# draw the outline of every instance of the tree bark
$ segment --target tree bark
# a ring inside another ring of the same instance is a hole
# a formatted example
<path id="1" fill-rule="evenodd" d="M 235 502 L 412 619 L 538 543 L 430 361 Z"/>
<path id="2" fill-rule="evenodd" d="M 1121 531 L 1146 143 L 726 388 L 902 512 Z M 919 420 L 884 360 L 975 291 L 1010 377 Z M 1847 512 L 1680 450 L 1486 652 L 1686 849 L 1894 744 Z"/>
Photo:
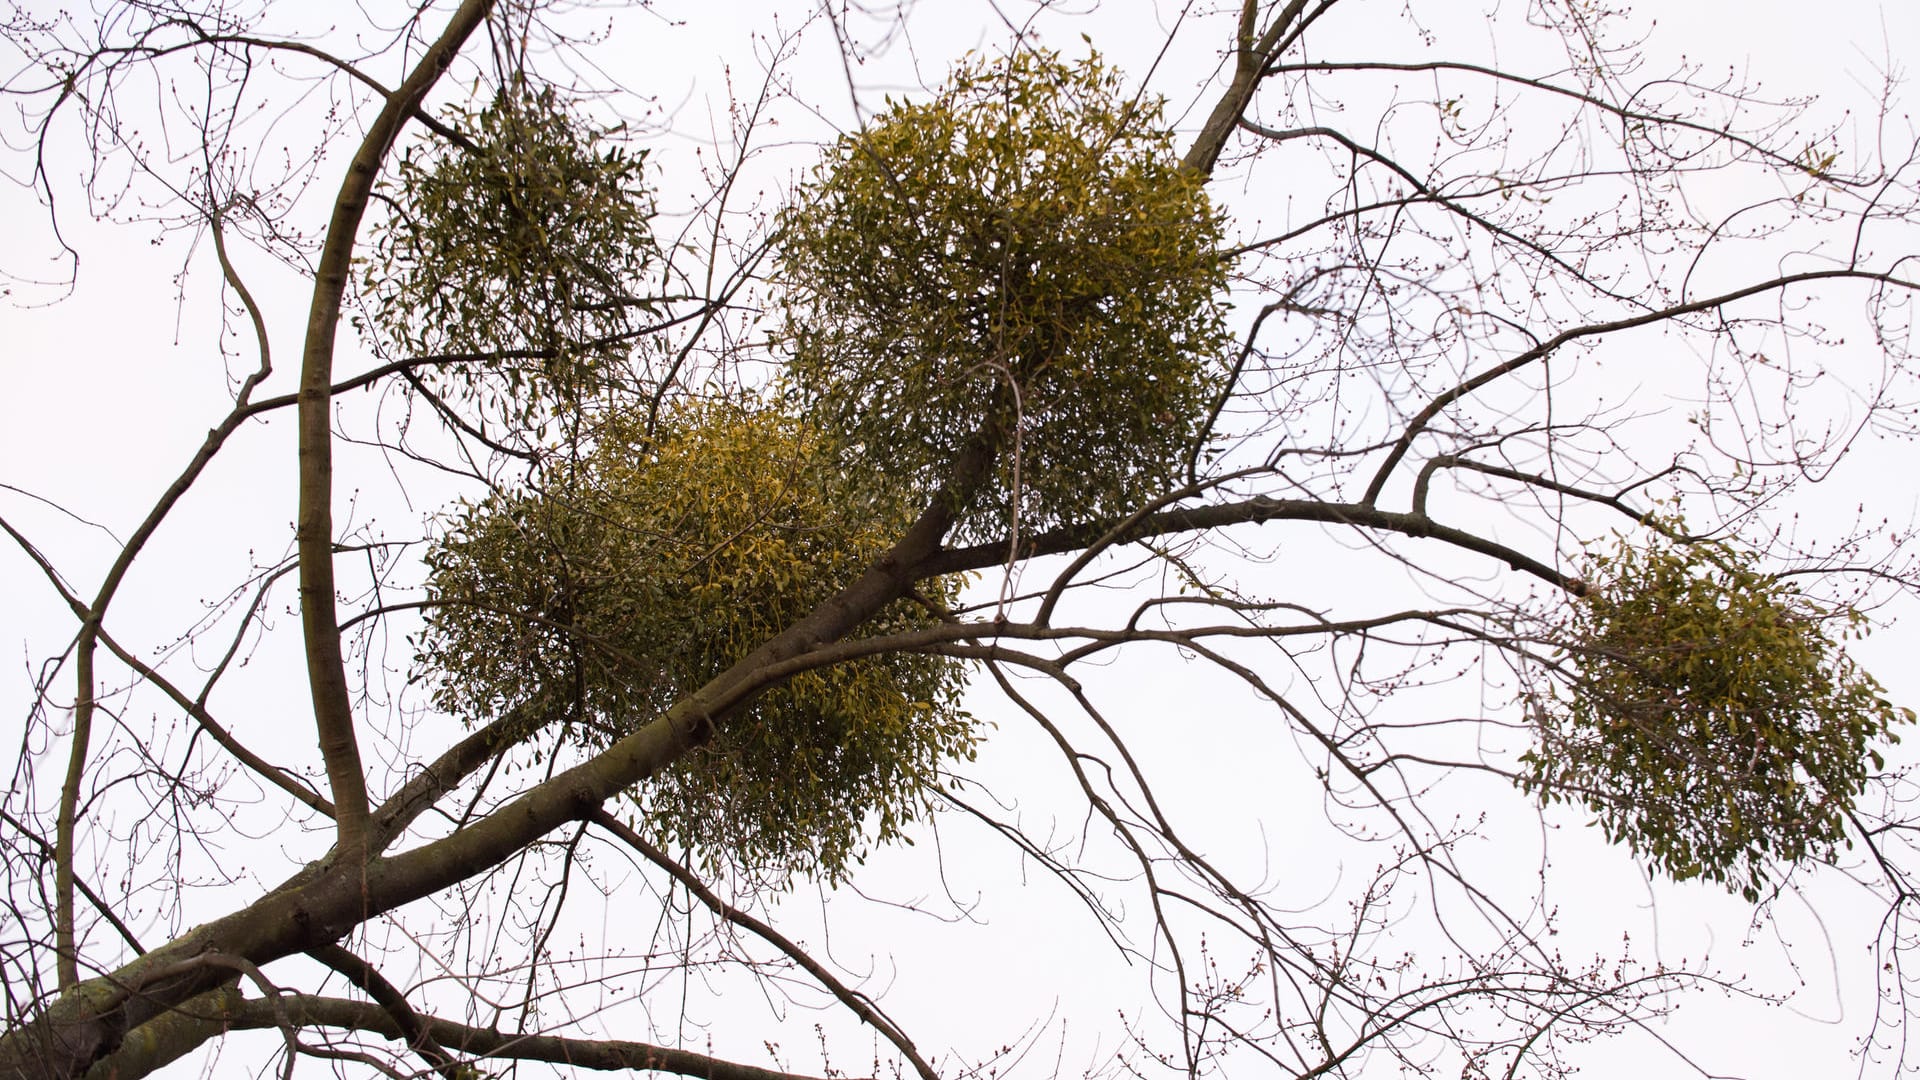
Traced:
<path id="1" fill-rule="evenodd" d="M 318 263 L 304 343 L 298 406 L 299 483 L 296 534 L 302 619 L 309 681 L 319 743 L 335 807 L 338 856 L 352 861 L 367 857 L 368 806 L 337 617 L 333 560 L 331 424 L 333 352 L 359 227 L 381 168 L 402 128 L 492 7 L 491 0 L 465 0 L 401 85 L 389 97 L 360 144 L 337 196 Z"/>

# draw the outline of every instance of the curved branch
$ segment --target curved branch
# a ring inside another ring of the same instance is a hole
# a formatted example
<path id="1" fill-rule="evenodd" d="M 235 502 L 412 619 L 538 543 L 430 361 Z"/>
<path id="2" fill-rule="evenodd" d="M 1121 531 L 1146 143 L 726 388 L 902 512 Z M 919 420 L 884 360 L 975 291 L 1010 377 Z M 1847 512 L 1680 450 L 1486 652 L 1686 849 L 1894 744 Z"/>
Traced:
<path id="1" fill-rule="evenodd" d="M 461 1080 L 459 1064 L 439 1043 L 407 1001 L 403 993 L 389 981 L 367 960 L 339 945 L 325 945 L 309 951 L 310 955 L 343 976 L 366 993 L 382 1008 L 411 1047 L 424 1058 L 444 1080 Z"/>
<path id="2" fill-rule="evenodd" d="M 207 34 L 194 24 L 192 29 L 202 43 L 216 46 L 237 45 L 271 51 L 289 52 L 319 60 L 345 74 L 384 99 L 392 99 L 394 92 L 355 65 L 332 54 L 303 42 L 283 40 L 279 41 L 247 35 Z M 456 129 L 435 118 L 416 102 L 411 109 L 411 117 L 442 138 L 469 151 L 476 149 L 472 141 Z"/>
<path id="3" fill-rule="evenodd" d="M 770 925 L 729 905 L 684 867 L 633 829 L 602 808 L 589 815 L 589 820 L 617 838 L 670 875 L 719 917 L 754 934 L 771 944 L 809 973 L 864 1022 L 877 1031 L 905 1056 L 923 1080 L 939 1080 L 938 1075 L 919 1053 L 910 1039 L 878 1006 L 872 999 L 849 988 L 796 944 Z"/>
<path id="4" fill-rule="evenodd" d="M 1713 310 L 1749 297 L 1815 281 L 1834 280 L 1859 280 L 1920 291 L 1920 282 L 1907 281 L 1889 273 L 1849 269 L 1837 269 L 1784 275 L 1724 293 L 1612 321 L 1584 325 L 1560 332 L 1549 339 L 1435 397 L 1413 417 L 1376 472 L 1361 501 L 1365 504 L 1373 504 L 1419 434 L 1450 404 L 1506 376 L 1545 359 L 1572 342 L 1677 319 L 1692 314 Z"/>
<path id="5" fill-rule="evenodd" d="M 1625 104 L 1619 104 L 1570 87 L 1477 64 L 1456 61 L 1392 62 L 1309 61 L 1275 67 L 1274 73 L 1381 71 L 1401 73 L 1424 73 L 1451 71 L 1475 74 L 1564 97 L 1615 116 L 1623 125 L 1642 124 L 1687 131 L 1731 144 L 1756 154 L 1773 165 L 1786 167 L 1798 172 L 1808 172 L 1802 164 L 1763 145 L 1720 126 L 1689 120 L 1684 117 L 1637 111 Z M 1839 184 L 1831 174 L 1818 174 L 1822 179 Z"/>
<path id="6" fill-rule="evenodd" d="M 1238 502 L 1162 512 L 1141 517 L 1129 527 L 1116 530 L 1103 521 L 1060 528 L 1028 538 L 1018 555 L 1023 559 L 1079 551 L 1093 543 L 1116 545 L 1157 536 L 1208 531 L 1232 525 L 1288 520 L 1350 525 L 1417 537 L 1436 539 L 1495 559 L 1576 595 L 1584 594 L 1585 584 L 1530 556 L 1486 538 L 1439 522 L 1421 513 L 1385 511 L 1366 504 L 1258 496 Z M 994 542 L 955 549 L 943 549 L 913 567 L 914 576 L 921 579 L 1000 565 L 1005 562 L 1006 542 Z"/>
<path id="7" fill-rule="evenodd" d="M 331 385 L 334 345 L 359 227 L 384 160 L 405 123 L 491 9 L 491 0 L 465 0 L 368 128 L 335 199 L 323 247 L 315 267 L 313 296 L 305 333 L 298 410 L 299 490 L 296 541 L 299 558 L 299 593 L 315 722 L 336 810 L 339 854 L 348 859 L 366 858 L 369 811 L 337 618 L 333 561 Z"/>
<path id="8" fill-rule="evenodd" d="M 1608 507 L 1636 521 L 1644 519 L 1648 512 L 1629 504 L 1622 495 L 1590 490 L 1525 471 L 1478 461 L 1456 454 L 1444 454 L 1432 458 L 1425 462 L 1416 480 L 1411 504 L 1415 513 L 1425 513 L 1431 477 L 1440 469 L 1455 468 L 1516 481 L 1528 486 Z M 1682 470 L 1681 466 L 1671 466 L 1647 479 L 1635 482 L 1628 490 L 1644 486 L 1652 480 Z"/>
<path id="9" fill-rule="evenodd" d="M 55 916 L 59 983 L 64 989 L 78 983 L 77 952 L 73 929 L 72 862 L 79 789 L 87 764 L 94 707 L 94 660 L 104 614 L 136 558 L 173 509 L 248 415 L 250 393 L 271 373 L 271 354 L 260 310 L 228 259 L 220 217 L 216 210 L 211 220 L 214 246 L 224 277 L 237 291 L 253 323 L 260 352 L 260 366 L 243 382 L 233 409 L 222 423 L 209 432 L 199 449 L 131 535 L 110 566 L 90 607 L 69 601 L 83 624 L 75 648 L 75 675 L 78 686 L 67 773 L 62 786 L 56 828 Z"/>

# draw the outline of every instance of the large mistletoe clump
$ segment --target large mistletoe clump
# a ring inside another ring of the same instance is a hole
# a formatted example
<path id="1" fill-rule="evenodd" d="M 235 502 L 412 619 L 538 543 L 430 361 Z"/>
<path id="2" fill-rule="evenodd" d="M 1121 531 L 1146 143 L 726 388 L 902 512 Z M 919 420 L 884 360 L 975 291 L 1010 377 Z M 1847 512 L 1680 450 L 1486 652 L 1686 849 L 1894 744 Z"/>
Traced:
<path id="1" fill-rule="evenodd" d="M 940 485 L 955 459 L 983 442 L 997 453 L 997 477 L 962 511 L 962 535 L 997 536 L 1012 512 L 1029 528 L 1129 511 L 1167 482 L 1196 436 L 1219 370 L 1227 264 L 1219 252 L 1221 223 L 1203 191 L 1204 178 L 1180 167 L 1158 102 L 1125 92 L 1116 73 L 1095 59 L 1070 64 L 1051 53 L 1027 49 L 1005 58 L 964 64 L 935 98 L 923 103 L 894 102 L 865 129 L 841 138 L 782 218 L 779 265 L 792 384 L 821 425 L 848 440 L 854 463 L 929 493 Z"/>
<path id="2" fill-rule="evenodd" d="M 592 451 L 576 461 L 554 465 L 525 492 L 497 495 L 463 509 L 428 557 L 436 604 L 422 640 L 422 656 L 440 673 L 440 704 L 477 722 L 514 715 L 533 728 L 561 727 L 591 745 L 605 745 L 644 724 L 831 596 L 886 550 L 915 513 L 907 501 L 862 487 L 836 466 L 818 432 L 765 410 L 718 404 L 678 409 L 651 435 L 632 419 L 616 419 L 597 433 Z M 962 671 L 953 660 L 908 652 L 889 652 L 803 672 L 763 694 L 713 738 L 634 794 L 648 823 L 707 863 L 780 878 L 796 872 L 835 878 L 873 842 L 889 841 L 926 809 L 943 761 L 971 754 L 977 728 L 958 705 Z M 862 627 L 862 636 L 902 632 L 934 620 L 927 607 L 902 602 Z M 935 608 L 952 597 L 953 585 L 936 583 L 921 598 Z"/>

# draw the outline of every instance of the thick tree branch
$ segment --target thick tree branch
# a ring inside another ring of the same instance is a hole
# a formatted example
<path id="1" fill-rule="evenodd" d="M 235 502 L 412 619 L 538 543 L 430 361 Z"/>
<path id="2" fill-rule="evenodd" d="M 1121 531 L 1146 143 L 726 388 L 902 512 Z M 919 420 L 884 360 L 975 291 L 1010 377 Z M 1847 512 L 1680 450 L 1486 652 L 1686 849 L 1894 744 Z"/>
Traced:
<path id="1" fill-rule="evenodd" d="M 404 1024 L 377 1002 L 283 993 L 271 999 L 244 997 L 231 982 L 158 1017 L 132 1032 L 115 1054 L 103 1060 L 87 1076 L 115 1080 L 135 1080 L 173 1062 L 209 1039 L 233 1030 L 281 1030 L 318 1027 L 364 1033 L 417 1046 L 411 1027 L 447 1054 L 505 1061 L 535 1061 L 602 1071 L 647 1071 L 716 1080 L 809 1080 L 803 1076 L 737 1063 L 685 1050 L 624 1040 L 604 1040 L 512 1033 L 467 1025 L 415 1013 L 413 1026 Z"/>
<path id="2" fill-rule="evenodd" d="M 422 1029 L 441 1045 L 456 1053 L 487 1059 L 546 1062 L 578 1069 L 657 1072 L 713 1080 L 808 1080 L 804 1076 L 751 1066 L 681 1049 L 617 1039 L 602 1040 L 505 1032 L 461 1024 L 430 1016 L 420 1016 Z M 407 1037 L 388 1012 L 375 1003 L 306 995 L 285 995 L 275 1004 L 256 999 L 242 999 L 226 1015 L 233 1028 L 271 1029 L 280 1026 L 283 1018 L 297 1027 L 325 1027 L 364 1032 L 399 1041 Z"/>
<path id="3" fill-rule="evenodd" d="M 184 1056 L 207 1041 L 219 1037 L 233 1028 L 233 1017 L 249 1003 L 242 996 L 234 980 L 155 1018 L 127 1036 L 111 1058 L 99 1062 L 86 1075 L 89 1080 L 128 1080 L 149 1075 Z M 254 1001 L 253 1005 L 265 1006 L 266 1002 Z"/>
<path id="4" fill-rule="evenodd" d="M 1183 159 L 1182 166 L 1202 175 L 1210 174 L 1258 88 L 1268 73 L 1279 50 L 1307 6 L 1307 0 L 1290 0 L 1263 32 L 1257 30 L 1259 0 L 1244 0 L 1237 40 L 1233 75 Z"/>
<path id="5" fill-rule="evenodd" d="M 961 508 L 991 475 L 995 449 L 978 439 L 955 462 L 948 481 L 902 538 L 853 583 L 673 707 L 585 762 L 559 773 L 456 833 L 390 858 L 338 859 L 309 869 L 245 909 L 212 921 L 106 976 L 81 984 L 33 1020 L 0 1037 L 0 1080 L 80 1075 L 116 1048 L 127 1032 L 216 987 L 228 970 L 202 961 L 208 955 L 239 957 L 256 965 L 337 941 L 369 918 L 439 891 L 504 861 L 555 829 L 589 817 L 605 800 L 653 775 L 710 737 L 719 725 L 773 684 L 780 664 L 844 637 L 912 588 L 915 568 L 934 556 Z"/>
<path id="6" fill-rule="evenodd" d="M 299 491 L 296 536 L 300 570 L 299 587 L 309 680 L 317 731 L 336 809 L 339 856 L 351 861 L 366 857 L 369 811 L 336 612 L 332 525 L 332 371 L 335 340 L 359 226 L 384 161 L 403 126 L 492 7 L 490 0 L 466 0 L 374 119 L 353 158 L 336 199 L 319 258 L 304 341 L 298 413 Z"/>

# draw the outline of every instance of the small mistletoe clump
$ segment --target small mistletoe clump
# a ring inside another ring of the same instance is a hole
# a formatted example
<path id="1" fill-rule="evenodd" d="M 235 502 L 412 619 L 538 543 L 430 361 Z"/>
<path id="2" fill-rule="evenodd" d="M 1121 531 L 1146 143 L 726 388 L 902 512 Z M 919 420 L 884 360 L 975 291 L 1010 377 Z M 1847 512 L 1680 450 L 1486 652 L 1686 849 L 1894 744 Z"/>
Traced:
<path id="1" fill-rule="evenodd" d="M 363 289 L 384 346 L 407 355 L 471 358 L 426 369 L 428 379 L 514 421 L 536 424 L 554 408 L 577 404 L 602 388 L 614 361 L 629 349 L 637 315 L 653 307 L 637 293 L 658 253 L 650 227 L 654 204 L 644 181 L 645 154 L 625 148 L 617 132 L 590 124 L 553 90 L 516 77 L 483 108 L 454 115 L 455 139 L 417 147 L 402 157 L 384 193 L 391 212 L 376 228 L 372 255 L 361 263 Z"/>
<path id="2" fill-rule="evenodd" d="M 1858 611 L 1826 612 L 1781 579 L 1758 570 L 1754 555 L 1722 543 L 1660 541 L 1642 548 L 1623 540 L 1612 553 L 1594 557 L 1589 592 L 1573 604 L 1558 631 L 1573 672 L 1565 686 L 1535 701 L 1540 743 L 1524 756 L 1524 787 L 1548 802 L 1578 802 L 1596 814 L 1610 841 L 1623 842 L 1675 880 L 1710 879 L 1755 900 L 1762 894 L 1770 863 L 1829 857 L 1846 839 L 1847 814 L 1883 761 L 1874 744 L 1897 741 L 1892 727 L 1915 716 L 1884 699 L 1880 685 L 1846 657 L 1840 638 L 1863 627 Z"/>

